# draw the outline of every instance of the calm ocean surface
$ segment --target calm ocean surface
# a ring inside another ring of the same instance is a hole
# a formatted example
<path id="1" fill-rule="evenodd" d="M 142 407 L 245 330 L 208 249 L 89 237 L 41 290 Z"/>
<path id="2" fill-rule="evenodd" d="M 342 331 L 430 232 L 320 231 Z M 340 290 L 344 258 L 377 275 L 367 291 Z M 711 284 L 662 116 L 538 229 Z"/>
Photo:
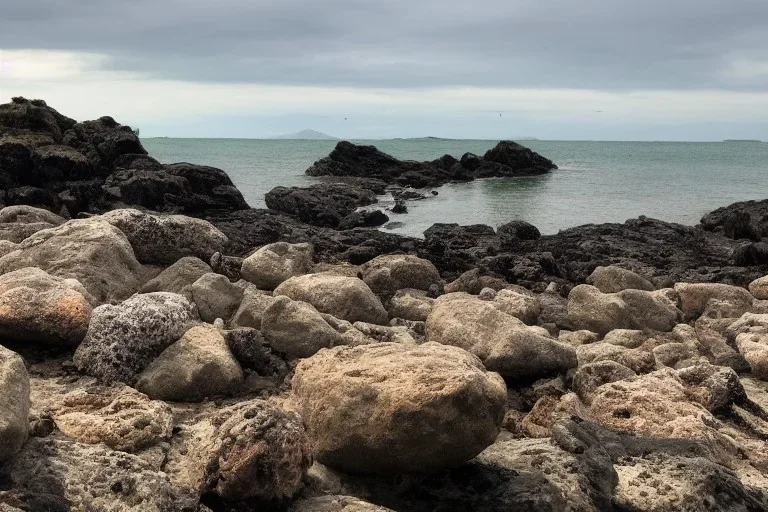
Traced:
<path id="1" fill-rule="evenodd" d="M 737 201 L 768 198 L 768 143 L 735 142 L 713 143 L 639 142 L 525 141 L 525 145 L 554 161 L 561 169 L 544 176 L 515 179 L 491 179 L 439 187 L 439 197 L 408 203 L 409 214 L 398 215 L 387 212 L 393 222 L 403 223 L 394 232 L 418 236 L 435 222 L 480 223 L 495 226 L 517 218 L 530 222 L 546 234 L 585 223 L 619 222 L 641 215 L 692 225 L 697 223 L 704 213 Z M 225 139 L 169 139 L 142 140 L 150 155 L 165 163 L 185 161 L 225 169 L 252 207 L 264 207 L 264 194 L 276 186 L 306 186 L 316 181 L 302 174 L 314 161 L 327 155 L 336 144 L 332 141 Z M 447 153 L 457 157 L 468 151 L 481 155 L 498 141 L 408 139 L 399 140 L 354 141 L 373 145 L 400 159 L 431 160 Z"/>

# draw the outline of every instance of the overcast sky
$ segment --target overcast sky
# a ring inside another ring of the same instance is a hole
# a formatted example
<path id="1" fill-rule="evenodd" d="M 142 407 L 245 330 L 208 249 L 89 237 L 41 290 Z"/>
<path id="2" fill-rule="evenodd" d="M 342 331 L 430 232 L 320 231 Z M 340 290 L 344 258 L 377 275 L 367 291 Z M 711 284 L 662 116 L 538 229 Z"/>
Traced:
<path id="1" fill-rule="evenodd" d="M 543 139 L 668 140 L 768 139 L 768 1 L 760 0 L 450 0 L 3 0 L 0 10 L 0 102 L 17 95 L 42 98 L 63 113 L 82 120 L 108 114 L 125 123 L 140 127 L 143 135 L 218 137 L 261 137 L 311 128 L 344 138 L 434 136 L 465 138 L 502 138 L 531 135 Z"/>

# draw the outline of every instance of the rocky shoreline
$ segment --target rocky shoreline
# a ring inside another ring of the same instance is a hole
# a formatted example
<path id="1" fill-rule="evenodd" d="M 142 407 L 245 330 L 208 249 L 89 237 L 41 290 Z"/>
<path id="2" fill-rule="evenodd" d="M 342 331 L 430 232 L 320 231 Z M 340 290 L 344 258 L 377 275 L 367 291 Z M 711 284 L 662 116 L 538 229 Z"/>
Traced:
<path id="1" fill-rule="evenodd" d="M 275 189 L 266 196 L 270 209 L 251 209 L 223 170 L 186 163 L 163 165 L 147 155 L 134 131 L 108 117 L 77 123 L 37 100 L 17 99 L 0 107 L 0 504 L 0 511 L 439 511 L 768 511 L 768 268 L 768 201 L 739 203 L 709 213 L 694 227 L 640 217 L 621 224 L 585 225 L 544 237 L 531 225 L 517 220 L 498 227 L 436 224 L 420 240 L 371 229 L 382 217 L 362 210 L 387 190 L 406 204 L 446 181 L 550 172 L 555 164 L 517 144 L 504 141 L 486 155 L 403 163 L 372 148 L 343 143 L 306 172 L 329 177 L 307 189 Z"/>

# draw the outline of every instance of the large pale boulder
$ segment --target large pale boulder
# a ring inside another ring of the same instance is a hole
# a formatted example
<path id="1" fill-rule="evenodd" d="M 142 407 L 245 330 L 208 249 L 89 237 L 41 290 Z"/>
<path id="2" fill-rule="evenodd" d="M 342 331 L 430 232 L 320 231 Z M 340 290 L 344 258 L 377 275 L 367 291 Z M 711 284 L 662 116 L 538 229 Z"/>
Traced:
<path id="1" fill-rule="evenodd" d="M 237 309 L 231 318 L 229 323 L 232 328 L 237 328 L 246 327 L 260 329 L 263 315 L 270 305 L 277 299 L 267 292 L 257 289 L 253 284 L 245 287 L 242 299 Z"/>
<path id="2" fill-rule="evenodd" d="M 458 348 L 432 343 L 422 345 L 384 344 L 328 349 L 298 363 L 293 382 L 293 392 L 297 406 L 307 426 L 318 460 L 334 468 L 355 473 L 431 472 L 458 465 L 474 457 L 495 440 L 504 415 L 506 399 L 506 386 L 499 375 L 485 370 L 479 359 Z"/>
<path id="3" fill-rule="evenodd" d="M 571 387 L 583 402 L 587 404 L 591 403 L 592 393 L 601 386 L 608 383 L 620 381 L 637 375 L 636 372 L 621 364 L 611 360 L 602 360 L 595 362 L 589 363 L 579 366 L 573 375 L 572 380 Z"/>
<path id="4" fill-rule="evenodd" d="M 752 295 L 757 299 L 762 300 L 768 300 L 768 276 L 764 276 L 753 281 L 749 284 L 749 290 Z"/>
<path id="5" fill-rule="evenodd" d="M 661 290 L 653 292 L 631 289 L 609 294 L 603 293 L 592 285 L 578 285 L 570 292 L 568 300 L 568 319 L 575 329 L 586 329 L 603 335 L 615 329 L 648 329 L 665 332 L 671 331 L 680 320 L 680 312 L 665 290 Z"/>
<path id="6" fill-rule="evenodd" d="M 244 379 L 242 370 L 229 349 L 226 341 L 218 329 L 207 326 L 196 326 L 187 331 L 178 341 L 163 351 L 138 377 L 136 388 L 151 398 L 165 401 L 194 402 L 205 399 L 234 393 L 242 384 Z"/>
<path id="7" fill-rule="evenodd" d="M 137 375 L 142 371 L 164 350 L 179 339 L 198 320 L 195 308 L 181 295 L 163 292 L 157 292 L 146 294 L 138 294 L 118 305 L 103 305 L 94 309 L 88 331 L 85 338 L 76 351 L 73 359 L 79 370 L 108 383 L 118 381 L 131 385 L 135 382 Z"/>
<path id="8" fill-rule="evenodd" d="M 535 324 L 541 311 L 541 306 L 536 296 L 532 293 L 527 291 L 508 289 L 502 289 L 497 292 L 494 299 L 497 308 L 506 313 L 519 319 L 529 325 Z"/>
<path id="9" fill-rule="evenodd" d="M 284 295 L 294 300 L 311 303 L 319 312 L 331 314 L 337 318 L 353 322 L 360 321 L 378 324 L 386 324 L 388 320 L 388 315 L 379 299 L 363 281 L 358 278 L 340 276 L 316 274 L 309 274 L 288 279 L 275 289 L 274 295 Z"/>
<path id="10" fill-rule="evenodd" d="M 307 243 L 291 244 L 284 242 L 277 242 L 265 246 L 259 249 L 243 261 L 241 272 L 242 278 L 252 283 L 261 289 L 272 290 L 289 278 L 311 273 L 313 265 L 313 246 Z"/>
<path id="11" fill-rule="evenodd" d="M 649 291 L 656 290 L 652 283 L 641 276 L 631 271 L 615 266 L 598 266 L 586 280 L 586 283 L 594 286 L 604 293 L 616 293 L 626 289 L 633 289 Z"/>
<path id="12" fill-rule="evenodd" d="M 364 264 L 361 269 L 362 279 L 371 289 L 375 293 L 381 297 L 392 297 L 397 290 L 406 289 L 428 290 L 433 286 L 438 286 L 442 283 L 440 275 L 435 266 L 428 260 L 410 255 L 381 255 Z"/>
<path id="13" fill-rule="evenodd" d="M 686 319 L 695 319 L 702 315 L 712 302 L 716 301 L 719 309 L 727 309 L 730 317 L 739 317 L 751 308 L 754 298 L 745 288 L 719 283 L 677 283 L 674 287 L 675 292 L 679 295 L 681 307 Z"/>
<path id="14" fill-rule="evenodd" d="M 191 285 L 189 290 L 193 301 L 197 306 L 201 319 L 206 322 L 212 323 L 219 317 L 226 322 L 232 317 L 240 305 L 244 294 L 244 289 L 232 283 L 229 279 L 221 274 L 207 273 Z"/>
<path id="15" fill-rule="evenodd" d="M 60 346 L 76 346 L 83 340 L 89 325 L 92 308 L 85 296 L 87 292 L 76 280 L 54 277 L 37 268 L 31 267 L 11 272 L 0 276 L 0 336 L 11 340 L 37 342 Z"/>
<path id="16" fill-rule="evenodd" d="M 15 250 L 0 258 L 0 275 L 27 267 L 38 267 L 56 277 L 77 279 L 98 302 L 118 301 L 129 297 L 139 288 L 142 267 L 136 259 L 133 249 L 124 234 L 109 223 L 97 218 L 73 220 L 57 227 L 39 231 L 21 242 Z"/>
<path id="17" fill-rule="evenodd" d="M 204 220 L 180 215 L 156 216 L 133 209 L 120 209 L 105 213 L 100 218 L 121 230 L 130 242 L 139 261 L 146 264 L 171 264 L 184 257 L 194 256 L 208 262 L 214 253 L 221 252 L 228 241 L 227 237 L 210 223 Z"/>
<path id="18" fill-rule="evenodd" d="M 383 507 L 349 496 L 330 495 L 298 500 L 291 505 L 288 512 L 395 512 L 391 509 Z"/>
<path id="19" fill-rule="evenodd" d="M 264 510 L 270 510 L 274 504 L 292 497 L 302 488 L 304 478 L 312 462 L 311 446 L 300 417 L 264 400 L 250 400 L 223 408 L 198 422 L 182 429 L 173 439 L 164 467 L 177 489 L 199 495 L 212 494 L 227 502 L 248 502 L 250 506 L 262 504 Z"/>
<path id="20" fill-rule="evenodd" d="M 579 366 L 602 361 L 613 361 L 629 368 L 633 371 L 639 374 L 644 374 L 656 370 L 656 361 L 654 355 L 651 351 L 640 348 L 636 349 L 631 349 L 621 346 L 603 342 L 595 343 L 576 347 Z"/>
<path id="21" fill-rule="evenodd" d="M 541 377 L 552 373 L 563 372 L 577 365 L 576 353 L 573 348 L 541 333 L 538 329 L 526 326 L 522 321 L 501 311 L 490 302 L 474 299 L 457 299 L 446 301 L 437 301 L 427 320 L 426 327 L 427 340 L 462 348 L 479 357 L 486 367 L 503 375 L 515 378 Z"/>
<path id="22" fill-rule="evenodd" d="M 30 408 L 30 388 L 29 377 L 22 358 L 17 354 L 5 348 L 0 345 L 0 463 L 5 461 L 19 451 L 27 438 L 29 425 L 28 417 Z"/>
<path id="23" fill-rule="evenodd" d="M 188 287 L 204 275 L 212 272 L 211 267 L 199 258 L 192 256 L 188 256 L 180 259 L 164 270 L 154 278 L 143 285 L 141 289 L 141 293 L 161 292 L 168 292 L 180 294 L 189 294 Z"/>
<path id="24" fill-rule="evenodd" d="M 24 205 L 14 205 L 0 209 L 0 240 L 18 243 L 35 233 L 41 230 L 58 226 L 64 223 L 65 219 L 47 210 Z"/>
<path id="25" fill-rule="evenodd" d="M 345 344 L 343 337 L 326 322 L 318 311 L 310 304 L 299 301 L 294 301 L 284 296 L 278 296 L 264 312 L 261 321 L 261 331 L 273 349 L 291 358 L 303 358 L 310 357 L 321 349 Z"/>

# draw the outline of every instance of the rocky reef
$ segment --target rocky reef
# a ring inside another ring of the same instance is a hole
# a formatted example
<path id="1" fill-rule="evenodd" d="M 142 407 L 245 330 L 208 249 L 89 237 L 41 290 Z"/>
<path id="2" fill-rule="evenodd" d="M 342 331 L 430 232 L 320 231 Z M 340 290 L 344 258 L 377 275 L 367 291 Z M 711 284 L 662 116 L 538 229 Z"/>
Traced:
<path id="1" fill-rule="evenodd" d="M 0 107 L 0 177 L 6 203 L 0 211 L 0 511 L 74 511 L 199 512 L 276 510 L 297 512 L 518 510 L 548 512 L 768 511 L 768 270 L 762 251 L 768 202 L 739 203 L 710 213 L 694 228 L 643 218 L 616 224 L 581 226 L 548 237 L 521 220 L 497 227 L 436 224 L 419 240 L 341 223 L 371 196 L 323 182 L 310 195 L 288 189 L 272 195 L 270 210 L 249 209 L 223 171 L 186 164 L 161 165 L 147 156 L 133 132 L 108 118 L 76 124 L 39 101 L 18 100 Z M 433 164 L 399 163 L 365 148 L 374 163 L 359 167 L 383 186 Z M 520 157 L 520 149 L 504 143 L 481 158 L 462 157 L 477 178 Z M 354 151 L 341 144 L 324 168 L 348 173 Z M 530 168 L 541 168 L 539 159 L 523 152 Z"/>

